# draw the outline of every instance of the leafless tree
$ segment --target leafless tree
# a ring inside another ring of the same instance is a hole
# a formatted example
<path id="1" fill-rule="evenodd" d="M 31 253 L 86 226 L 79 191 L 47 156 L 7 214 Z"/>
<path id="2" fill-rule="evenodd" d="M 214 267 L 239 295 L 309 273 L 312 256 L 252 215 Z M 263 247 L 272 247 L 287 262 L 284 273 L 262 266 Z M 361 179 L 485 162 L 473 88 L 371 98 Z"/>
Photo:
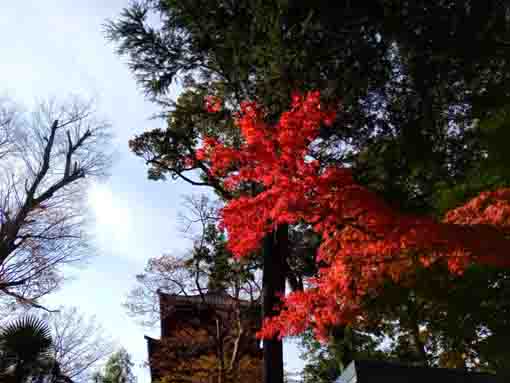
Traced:
<path id="1" fill-rule="evenodd" d="M 106 335 L 102 327 L 94 317 L 85 317 L 74 307 L 61 307 L 57 311 L 43 314 L 41 318 L 48 323 L 52 332 L 54 359 L 58 362 L 63 374 L 71 379 L 76 383 L 89 382 L 98 364 L 100 364 L 115 351 L 116 346 L 109 336 Z"/>
<path id="2" fill-rule="evenodd" d="M 145 268 L 144 272 L 136 276 L 137 286 L 131 290 L 124 305 L 129 314 L 139 319 L 142 324 L 148 326 L 153 326 L 160 320 L 159 296 L 157 292 L 162 291 L 166 293 L 173 294 L 186 295 L 193 294 L 195 283 L 195 279 L 187 266 L 187 257 L 177 257 L 170 255 L 163 255 L 159 257 L 150 258 Z"/>
<path id="3" fill-rule="evenodd" d="M 85 232 L 85 206 L 84 201 L 88 179 L 105 175 L 110 159 L 106 151 L 109 138 L 109 124 L 96 118 L 92 103 L 71 99 L 68 103 L 44 102 L 31 114 L 18 112 L 9 106 L 5 99 L 0 102 L 0 299 L 39 307 L 38 299 L 55 290 L 63 279 L 61 266 L 83 260 L 89 254 Z"/>
<path id="4" fill-rule="evenodd" d="M 192 250 L 180 255 L 166 254 L 148 259 L 144 272 L 136 275 L 137 286 L 129 293 L 127 300 L 124 304 L 129 314 L 140 319 L 140 323 L 146 326 L 154 326 L 160 319 L 159 292 L 186 296 L 197 294 L 201 291 L 206 291 L 207 279 L 207 271 L 200 265 L 190 263 Z M 194 249 L 198 246 L 204 246 L 204 231 L 205 225 L 214 221 L 218 208 L 205 197 L 190 196 L 185 198 L 184 205 L 189 211 L 189 215 L 179 214 L 182 225 L 182 232 L 187 235 L 194 243 Z"/>
<path id="5" fill-rule="evenodd" d="M 130 314 L 141 319 L 142 324 L 151 326 L 158 322 L 160 317 L 159 297 L 158 292 L 187 296 L 205 294 L 208 290 L 208 283 L 211 273 L 207 263 L 202 259 L 192 255 L 205 251 L 210 244 L 207 240 L 207 226 L 217 224 L 219 204 L 208 197 L 203 195 L 193 195 L 184 197 L 183 206 L 187 208 L 187 214 L 180 214 L 182 230 L 193 242 L 192 249 L 182 255 L 165 254 L 161 256 L 150 258 L 144 271 L 136 276 L 137 285 L 129 294 L 125 306 Z M 234 276 L 254 266 L 231 259 L 233 269 L 239 268 L 239 273 L 234 273 L 233 278 L 228 281 L 227 291 L 231 297 L 257 302 L 260 297 L 261 286 L 259 273 L 254 270 L 254 278 L 241 280 Z"/>
<path id="6" fill-rule="evenodd" d="M 183 206 L 186 210 L 185 212 L 181 211 L 178 214 L 181 225 L 181 232 L 195 242 L 203 243 L 203 235 L 208 225 L 215 224 L 220 220 L 219 211 L 221 207 L 220 201 L 203 194 L 192 194 L 183 197 Z"/>

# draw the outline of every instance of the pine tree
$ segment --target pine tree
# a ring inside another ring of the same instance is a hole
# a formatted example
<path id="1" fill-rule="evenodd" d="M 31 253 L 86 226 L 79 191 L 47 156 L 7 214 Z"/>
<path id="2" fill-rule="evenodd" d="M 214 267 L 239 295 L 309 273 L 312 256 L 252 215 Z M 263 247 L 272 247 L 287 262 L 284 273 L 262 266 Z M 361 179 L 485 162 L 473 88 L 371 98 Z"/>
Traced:
<path id="1" fill-rule="evenodd" d="M 133 363 L 129 354 L 123 347 L 110 356 L 104 368 L 104 373 L 99 372 L 94 375 L 93 380 L 96 383 L 136 383 L 137 380 L 132 371 Z"/>

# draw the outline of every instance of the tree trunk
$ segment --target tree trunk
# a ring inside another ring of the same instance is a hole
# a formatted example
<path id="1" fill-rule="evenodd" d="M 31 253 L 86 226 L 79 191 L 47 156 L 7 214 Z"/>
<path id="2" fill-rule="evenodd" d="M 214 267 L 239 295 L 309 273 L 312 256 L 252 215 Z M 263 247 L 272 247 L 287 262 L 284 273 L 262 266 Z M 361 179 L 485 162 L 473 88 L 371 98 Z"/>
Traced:
<path id="1" fill-rule="evenodd" d="M 225 362 L 224 347 L 224 342 L 222 330 L 222 326 L 219 317 L 216 320 L 216 329 L 217 347 L 218 363 L 219 361 L 218 370 L 218 378 L 217 383 L 225 383 Z"/>
<path id="2" fill-rule="evenodd" d="M 415 346 L 417 352 L 424 366 L 429 366 L 428 356 L 426 351 L 424 342 L 421 340 L 418 319 L 417 309 L 413 302 L 408 302 L 407 308 L 410 321 L 410 325 L 413 342 Z"/>
<path id="3" fill-rule="evenodd" d="M 264 239 L 263 264 L 263 316 L 267 317 L 273 316 L 277 313 L 274 306 L 279 302 L 279 296 L 283 296 L 285 292 L 285 275 L 284 270 L 285 260 L 288 250 L 288 225 L 281 225 Z M 282 341 L 275 338 L 263 341 L 263 346 L 264 368 L 263 370 L 263 383 L 283 383 L 283 348 Z"/>

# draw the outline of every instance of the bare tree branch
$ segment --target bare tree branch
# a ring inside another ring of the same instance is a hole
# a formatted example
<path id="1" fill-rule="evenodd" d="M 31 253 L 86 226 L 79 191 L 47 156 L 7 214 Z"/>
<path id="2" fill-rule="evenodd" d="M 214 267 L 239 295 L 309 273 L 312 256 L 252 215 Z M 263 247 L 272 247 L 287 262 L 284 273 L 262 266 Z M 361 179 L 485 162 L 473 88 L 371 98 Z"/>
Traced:
<path id="1" fill-rule="evenodd" d="M 110 162 L 110 157 L 106 150 L 109 139 L 109 124 L 94 117 L 94 111 L 91 104 L 75 99 L 63 105 L 52 102 L 43 103 L 30 117 L 18 118 L 16 126 L 16 139 L 8 144 L 10 149 L 2 151 L 2 136 L 0 132 L 0 232 L 0 299 L 9 297 L 36 307 L 36 300 L 56 289 L 63 279 L 60 274 L 61 265 L 82 261 L 90 254 L 85 228 L 84 202 L 89 178 L 105 175 Z M 2 127 L 2 105 L 0 101 L 0 131 Z"/>
<path id="2" fill-rule="evenodd" d="M 0 97 L 0 160 L 2 160 L 14 151 L 15 147 L 14 143 L 17 137 L 18 131 L 18 127 L 22 122 L 21 114 L 18 107 L 9 99 L 4 97 Z"/>
<path id="3" fill-rule="evenodd" d="M 96 321 L 94 317 L 85 318 L 76 308 L 61 308 L 56 312 L 43 315 L 43 319 L 48 322 L 52 331 L 54 359 L 58 362 L 63 374 L 71 378 L 74 383 L 85 383 L 90 381 L 90 377 L 94 373 L 93 368 L 99 363 L 103 361 L 114 352 L 116 344 L 104 333 L 103 328 Z"/>

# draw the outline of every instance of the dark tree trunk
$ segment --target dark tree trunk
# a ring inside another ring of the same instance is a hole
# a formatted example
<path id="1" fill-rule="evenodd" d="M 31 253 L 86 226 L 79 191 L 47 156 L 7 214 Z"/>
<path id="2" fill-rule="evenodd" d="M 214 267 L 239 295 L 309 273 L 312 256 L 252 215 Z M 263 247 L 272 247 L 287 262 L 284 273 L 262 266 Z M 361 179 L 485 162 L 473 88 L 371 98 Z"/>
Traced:
<path id="1" fill-rule="evenodd" d="M 279 301 L 278 296 L 282 296 L 285 292 L 285 262 L 288 249 L 288 225 L 282 225 L 265 238 L 264 244 L 263 267 L 263 316 L 267 317 L 275 315 L 275 306 Z M 268 340 L 264 340 L 263 345 L 264 367 L 263 371 L 264 377 L 263 383 L 283 383 L 283 348 L 282 341 L 275 338 Z"/>
<path id="2" fill-rule="evenodd" d="M 424 342 L 421 340 L 420 333 L 418 318 L 418 309 L 415 304 L 416 303 L 412 302 L 408 302 L 407 308 L 409 317 L 409 321 L 413 342 L 415 346 L 418 355 L 421 361 L 424 366 L 429 366 L 428 356 L 426 351 Z"/>

